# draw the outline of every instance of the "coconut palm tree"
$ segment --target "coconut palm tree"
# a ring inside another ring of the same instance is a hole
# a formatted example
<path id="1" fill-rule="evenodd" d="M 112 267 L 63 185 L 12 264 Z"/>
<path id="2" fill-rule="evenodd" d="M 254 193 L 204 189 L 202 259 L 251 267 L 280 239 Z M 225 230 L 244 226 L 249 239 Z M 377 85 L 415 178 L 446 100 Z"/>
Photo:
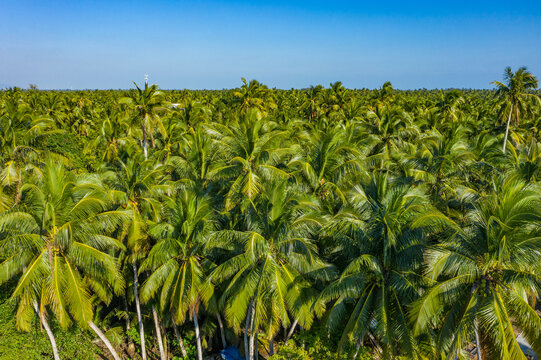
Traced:
<path id="1" fill-rule="evenodd" d="M 210 292 L 206 291 L 205 278 L 211 263 L 205 258 L 205 249 L 207 238 L 212 228 L 212 209 L 210 199 L 206 197 L 199 197 L 193 192 L 180 190 L 175 197 L 167 200 L 167 216 L 164 221 L 155 225 L 149 232 L 157 241 L 142 264 L 141 270 L 150 269 L 152 273 L 141 287 L 141 298 L 145 303 L 158 294 L 160 306 L 164 311 L 173 315 L 173 320 L 179 324 L 183 324 L 188 313 L 193 319 L 195 328 L 198 359 L 203 360 L 203 355 L 198 318 L 199 305 L 208 300 Z"/>
<path id="2" fill-rule="evenodd" d="M 275 123 L 263 120 L 256 109 L 251 109 L 235 124 L 224 125 L 216 123 L 211 124 L 207 129 L 208 133 L 215 138 L 219 145 L 219 150 L 225 159 L 224 163 L 217 166 L 210 175 L 223 179 L 231 179 L 232 183 L 227 192 L 225 203 L 226 210 L 230 210 L 241 203 L 244 199 L 253 200 L 256 195 L 260 193 L 263 181 L 275 178 L 285 178 L 289 176 L 285 170 L 277 166 L 288 153 L 289 149 L 282 141 L 286 135 L 285 131 L 279 129 Z"/>
<path id="3" fill-rule="evenodd" d="M 435 327 L 438 331 L 436 351 L 449 358 L 463 353 L 464 348 L 471 340 L 475 339 L 479 359 L 526 359 L 516 339 L 515 329 L 520 330 L 536 352 L 541 351 L 541 319 L 528 302 L 529 297 L 538 298 L 541 291 L 541 279 L 540 275 L 541 253 L 539 249 L 541 210 L 541 197 L 538 189 L 510 175 L 495 186 L 494 193 L 480 199 L 476 207 L 469 215 L 471 221 L 468 227 L 454 235 L 447 241 L 433 246 L 426 254 L 427 264 L 426 275 L 436 282 L 413 307 L 414 331 L 419 334 Z"/>
<path id="4" fill-rule="evenodd" d="M 504 69 L 504 82 L 495 81 L 491 83 L 497 86 L 497 93 L 500 97 L 503 103 L 502 108 L 502 113 L 508 113 L 505 133 L 503 145 L 503 153 L 506 149 L 507 141 L 511 120 L 514 118 L 516 124 L 518 125 L 521 115 L 527 111 L 528 100 L 531 99 L 539 103 L 541 101 L 537 95 L 530 92 L 538 87 L 538 81 L 536 77 L 524 67 L 520 67 L 514 74 L 509 66 Z"/>
<path id="5" fill-rule="evenodd" d="M 156 128 L 164 138 L 168 136 L 160 116 L 163 113 L 168 111 L 167 105 L 162 92 L 158 90 L 158 86 L 154 84 L 149 86 L 147 81 L 142 89 L 134 82 L 137 91 L 131 93 L 130 96 L 119 99 L 119 103 L 128 105 L 132 112 L 132 125 L 139 126 L 142 132 L 142 146 L 146 160 L 148 157 L 148 138 L 150 137 L 152 147 L 156 148 L 154 134 Z"/>
<path id="6" fill-rule="evenodd" d="M 16 207 L 0 216 L 0 229 L 6 235 L 0 243 L 1 252 L 8 254 L 7 258 L 0 266 L 0 283 L 21 274 L 12 297 L 18 301 L 17 326 L 24 331 L 30 328 L 33 314 L 37 313 L 50 338 L 55 358 L 59 359 L 54 338 L 46 320 L 50 311 L 62 326 L 67 327 L 74 321 L 84 328 L 90 327 L 107 346 L 115 359 L 121 360 L 113 347 L 93 321 L 93 297 L 105 302 L 111 301 L 111 292 L 120 292 L 125 285 L 114 258 L 108 253 L 115 249 L 120 249 L 124 246 L 110 235 L 129 213 L 109 209 L 109 197 L 95 176 L 75 176 L 60 165 L 49 161 L 41 174 L 23 185 L 21 202 Z"/>
<path id="7" fill-rule="evenodd" d="M 241 114 L 245 114 L 250 109 L 256 109 L 265 115 L 268 109 L 275 106 L 272 100 L 271 94 L 267 86 L 260 83 L 256 80 L 251 80 L 248 82 L 245 78 L 241 78 L 243 85 L 236 91 L 233 94 L 236 100 L 240 105 L 239 110 Z"/>
<path id="8" fill-rule="evenodd" d="M 245 217 L 244 230 L 231 229 L 218 231 L 213 237 L 211 244 L 229 252 L 229 256 L 213 270 L 208 279 L 214 283 L 225 283 L 220 305 L 225 312 L 226 319 L 236 332 L 244 328 L 244 342 L 246 359 L 253 359 L 258 356 L 257 337 L 260 332 L 272 339 L 281 326 L 287 327 L 289 323 L 289 313 L 305 327 L 309 327 L 312 321 L 308 306 L 299 306 L 294 301 L 300 298 L 303 285 L 303 276 L 309 272 L 324 269 L 324 265 L 319 259 L 312 239 L 313 231 L 322 224 L 316 211 L 317 205 L 291 188 L 287 187 L 285 181 L 277 181 L 266 184 L 258 202 L 246 210 Z"/>
<path id="9" fill-rule="evenodd" d="M 161 214 L 161 205 L 157 199 L 158 195 L 170 190 L 162 173 L 160 164 L 153 164 L 149 161 L 144 161 L 139 157 L 132 157 L 124 163 L 119 161 L 119 167 L 107 171 L 103 174 L 104 182 L 109 186 L 117 204 L 121 207 L 131 211 L 130 218 L 124 222 L 122 231 L 119 236 L 125 246 L 125 253 L 120 257 L 126 261 L 124 265 L 130 267 L 133 274 L 133 288 L 140 335 L 142 357 L 146 359 L 146 346 L 144 336 L 144 329 L 139 294 L 139 274 L 138 265 L 151 248 L 147 232 L 149 221 L 159 221 Z"/>
<path id="10" fill-rule="evenodd" d="M 339 349 L 351 341 L 362 342 L 366 337 L 373 336 L 377 341 L 377 347 L 384 359 L 391 359 L 406 355 L 412 358 L 420 358 L 422 353 L 419 343 L 409 327 L 408 306 L 418 298 L 424 282 L 418 271 L 421 265 L 428 234 L 436 231 L 439 226 L 451 222 L 431 206 L 423 192 L 409 185 L 403 185 L 384 174 L 375 174 L 362 186 L 357 186 L 349 193 L 347 205 L 329 221 L 323 231 L 332 250 L 334 264 L 344 264 L 341 275 L 323 290 L 313 306 L 321 314 L 326 308 L 325 303 L 332 301 L 327 320 L 329 328 L 342 334 Z"/>

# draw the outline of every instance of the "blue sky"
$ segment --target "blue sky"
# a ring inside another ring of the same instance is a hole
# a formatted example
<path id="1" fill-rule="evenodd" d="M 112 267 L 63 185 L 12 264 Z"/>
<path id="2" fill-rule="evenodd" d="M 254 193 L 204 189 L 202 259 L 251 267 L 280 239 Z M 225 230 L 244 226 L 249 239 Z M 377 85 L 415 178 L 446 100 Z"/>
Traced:
<path id="1" fill-rule="evenodd" d="M 403 1 L 253 1 L 50 1 L 0 0 L 0 87 L 15 86 L 26 87 L 33 82 L 43 89 L 130 88 L 132 81 L 142 82 L 144 74 L 149 74 L 151 82 L 163 88 L 218 89 L 240 86 L 240 77 L 255 78 L 271 87 L 298 88 L 339 81 L 352 88 L 376 88 L 388 80 L 397 88 L 488 88 L 491 81 L 500 80 L 505 66 L 517 67 L 525 65 L 541 79 L 541 1 Z"/>

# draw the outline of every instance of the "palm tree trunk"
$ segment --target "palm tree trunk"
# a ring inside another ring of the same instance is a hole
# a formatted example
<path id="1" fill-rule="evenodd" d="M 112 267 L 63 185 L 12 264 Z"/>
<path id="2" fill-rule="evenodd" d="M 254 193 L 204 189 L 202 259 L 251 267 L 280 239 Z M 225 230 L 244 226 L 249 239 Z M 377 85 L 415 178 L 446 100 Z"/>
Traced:
<path id="1" fill-rule="evenodd" d="M 272 336 L 269 341 L 269 356 L 273 356 L 274 354 L 274 339 Z"/>
<path id="2" fill-rule="evenodd" d="M 133 269 L 134 281 L 134 295 L 138 319 L 140 336 L 141 348 L 142 359 L 145 360 L 147 359 L 146 354 L 146 350 L 144 334 L 144 327 L 141 314 L 140 301 L 138 295 L 138 276 L 137 267 L 135 263 L 132 264 Z"/>
<path id="3" fill-rule="evenodd" d="M 258 340 L 258 332 L 256 332 L 254 336 L 255 340 L 254 344 L 252 346 L 253 348 L 254 360 L 258 360 L 259 355 L 258 348 L 259 343 Z"/>
<path id="4" fill-rule="evenodd" d="M 287 345 L 288 342 L 291 337 L 292 336 L 297 324 L 298 324 L 298 320 L 296 319 L 295 319 L 286 337 L 285 344 Z"/>
<path id="5" fill-rule="evenodd" d="M 223 348 L 225 349 L 227 347 L 226 340 L 225 336 L 223 323 L 221 317 L 219 313 L 217 313 L 217 318 L 220 330 L 221 339 Z"/>
<path id="6" fill-rule="evenodd" d="M 249 348 L 248 335 L 249 327 L 251 323 L 251 313 L 252 313 L 251 309 L 253 305 L 253 301 L 252 299 L 248 308 L 245 324 L 244 335 L 245 360 L 250 360 L 250 352 Z"/>
<path id="7" fill-rule="evenodd" d="M 155 328 L 160 354 L 160 359 L 163 360 L 167 360 L 164 351 L 163 341 L 161 333 L 159 321 L 157 312 L 155 306 L 152 306 L 152 311 L 154 322 Z"/>
<path id="8" fill-rule="evenodd" d="M 54 335 L 48 324 L 48 323 L 45 317 L 41 315 L 37 302 L 34 299 L 33 304 L 34 310 L 35 310 L 41 322 L 41 323 L 47 334 L 52 347 L 54 360 L 60 360 L 60 359 L 56 342 Z"/>
<path id="9" fill-rule="evenodd" d="M 182 337 L 181 337 L 174 319 L 173 315 L 171 314 L 172 321 L 174 332 L 178 342 L 179 342 L 179 346 L 181 350 L 182 354 L 184 358 L 188 355 L 187 354 L 183 341 Z"/>
<path id="10" fill-rule="evenodd" d="M 474 328 L 476 340 L 476 344 L 478 360 L 483 360 L 482 354 L 481 345 L 478 328 L 478 323 L 476 319 L 474 322 Z"/>
<path id="11" fill-rule="evenodd" d="M 257 349 L 255 349 L 255 337 L 257 332 L 254 329 L 255 315 L 257 303 L 255 302 L 254 302 L 251 309 L 250 328 L 249 326 L 250 331 L 249 352 L 249 356 L 250 360 L 254 360 L 255 358 L 255 352 L 257 352 Z"/>
<path id="12" fill-rule="evenodd" d="M 142 129 L 143 135 L 143 148 L 144 152 L 145 160 L 148 159 L 148 141 L 145 127 L 143 125 Z"/>
<path id="13" fill-rule="evenodd" d="M 203 360 L 201 343 L 200 332 L 197 316 L 197 311 L 194 311 L 193 317 L 195 330 L 196 340 L 197 349 L 198 353 L 198 360 Z"/>
<path id="14" fill-rule="evenodd" d="M 129 331 L 131 326 L 130 324 L 129 309 L 127 299 L 127 293 L 124 293 L 123 300 L 124 309 L 126 313 L 126 317 L 125 322 L 126 332 L 128 332 Z"/>
<path id="15" fill-rule="evenodd" d="M 512 116 L 513 107 L 511 104 L 511 107 L 508 118 L 506 126 L 506 129 L 504 138 L 503 147 L 502 151 L 505 153 L 506 149 L 506 145 L 508 137 L 509 130 L 511 118 Z"/>
<path id="16" fill-rule="evenodd" d="M 98 336 L 104 343 L 108 349 L 115 360 L 121 360 L 120 356 L 119 356 L 110 342 L 101 330 L 91 321 L 89 321 L 88 324 L 90 327 Z"/>
<path id="17" fill-rule="evenodd" d="M 351 360 L 355 360 L 357 357 L 359 353 L 361 345 L 362 345 L 362 342 L 360 338 L 357 341 L 356 347 L 356 351 L 353 356 L 353 359 Z"/>

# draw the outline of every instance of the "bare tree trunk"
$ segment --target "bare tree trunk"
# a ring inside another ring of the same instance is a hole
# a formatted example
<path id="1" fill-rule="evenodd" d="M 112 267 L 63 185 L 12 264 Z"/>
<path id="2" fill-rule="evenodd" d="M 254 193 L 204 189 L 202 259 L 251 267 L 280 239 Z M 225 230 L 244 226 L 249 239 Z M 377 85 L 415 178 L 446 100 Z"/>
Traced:
<path id="1" fill-rule="evenodd" d="M 34 310 L 35 310 L 41 323 L 47 334 L 52 347 L 54 360 L 60 360 L 60 359 L 56 342 L 54 335 L 48 324 L 48 323 L 45 317 L 41 315 L 37 302 L 34 299 L 33 304 Z"/>
<path id="2" fill-rule="evenodd" d="M 270 356 L 274 355 L 274 338 L 272 337 L 269 341 L 269 354 Z"/>
<path id="3" fill-rule="evenodd" d="M 140 301 L 138 295 L 138 277 L 137 268 L 135 263 L 132 264 L 133 269 L 134 281 L 134 295 L 138 319 L 140 336 L 141 348 L 142 359 L 145 360 L 147 359 L 145 342 L 144 333 L 144 327 L 141 314 Z"/>
<path id="4" fill-rule="evenodd" d="M 357 342 L 356 347 L 356 351 L 354 355 L 352 360 L 355 360 L 358 355 L 358 354 L 360 350 L 360 346 L 361 348 L 362 343 L 361 339 L 358 339 Z"/>
<path id="5" fill-rule="evenodd" d="M 131 326 L 130 323 L 129 311 L 127 299 L 127 294 L 125 293 L 123 297 L 123 301 L 124 307 L 126 314 L 125 324 L 126 328 L 126 332 L 128 332 L 129 331 Z"/>
<path id="6" fill-rule="evenodd" d="M 478 323 L 476 319 L 474 322 L 474 328 L 476 340 L 476 344 L 477 350 L 478 360 L 483 360 L 481 346 L 481 344 L 478 329 Z"/>
<path id="7" fill-rule="evenodd" d="M 145 160 L 148 159 L 148 141 L 147 137 L 146 130 L 143 125 L 142 129 L 143 135 L 143 148 L 144 152 Z"/>
<path id="8" fill-rule="evenodd" d="M 251 316 L 252 311 L 251 310 L 253 305 L 253 301 L 252 299 L 248 308 L 245 324 L 244 335 L 245 360 L 250 360 L 250 352 L 248 339 L 248 335 L 249 327 L 251 323 Z"/>
<path id="9" fill-rule="evenodd" d="M 254 345 L 256 331 L 254 330 L 255 314 L 257 305 L 257 301 L 252 304 L 251 310 L 250 327 L 250 331 L 249 352 L 249 356 L 250 360 L 254 360 L 255 346 Z"/>
<path id="10" fill-rule="evenodd" d="M 165 355 L 163 343 L 158 316 L 155 306 L 152 306 L 152 311 L 154 322 L 155 328 L 158 344 L 160 355 L 160 359 L 163 360 L 167 360 Z"/>
<path id="11" fill-rule="evenodd" d="M 162 334 L 163 340 L 164 352 L 166 359 L 170 359 L 169 352 L 168 346 L 169 348 L 167 333 L 166 329 L 163 322 L 160 323 L 160 327 Z"/>
<path id="12" fill-rule="evenodd" d="M 197 349 L 198 353 L 198 360 L 203 360 L 201 343 L 200 332 L 197 315 L 197 311 L 194 311 L 193 317 L 195 330 L 196 340 Z"/>
<path id="13" fill-rule="evenodd" d="M 187 354 L 183 341 L 182 337 L 181 337 L 174 319 L 173 315 L 171 314 L 172 321 L 174 332 L 180 347 L 183 357 L 186 357 L 187 355 Z"/>
<path id="14" fill-rule="evenodd" d="M 98 336 L 104 343 L 108 349 L 115 360 L 121 360 L 121 357 L 119 356 L 110 342 L 101 330 L 91 321 L 89 321 L 88 324 L 90 327 Z"/>
<path id="15" fill-rule="evenodd" d="M 220 330 L 221 339 L 223 348 L 225 349 L 227 347 L 226 340 L 225 336 L 223 323 L 221 317 L 219 313 L 217 313 L 217 318 Z"/>
<path id="16" fill-rule="evenodd" d="M 299 320 L 295 319 L 286 337 L 285 344 L 287 345 L 288 342 L 290 338 L 291 338 L 298 323 L 298 321 Z"/>
<path id="17" fill-rule="evenodd" d="M 512 116 L 513 106 L 511 106 L 511 107 L 508 118 L 506 128 L 503 145 L 503 148 L 502 150 L 505 154 L 506 149 L 506 145 L 508 137 L 509 130 L 511 118 Z"/>
<path id="18" fill-rule="evenodd" d="M 151 140 L 151 144 L 152 148 L 156 148 L 155 141 L 153 136 L 153 132 L 151 131 L 150 130 L 149 135 Z"/>
<path id="19" fill-rule="evenodd" d="M 255 340 L 255 343 L 253 345 L 253 352 L 254 360 L 258 360 L 259 355 L 258 348 L 259 343 L 258 340 L 258 332 L 256 332 L 254 336 Z"/>

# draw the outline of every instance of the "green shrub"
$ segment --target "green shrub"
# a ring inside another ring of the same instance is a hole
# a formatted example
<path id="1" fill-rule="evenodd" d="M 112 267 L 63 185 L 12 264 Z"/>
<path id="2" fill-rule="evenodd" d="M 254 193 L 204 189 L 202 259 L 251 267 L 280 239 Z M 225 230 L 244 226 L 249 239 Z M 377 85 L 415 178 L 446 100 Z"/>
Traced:
<path id="1" fill-rule="evenodd" d="M 323 329 L 316 329 L 309 331 L 302 331 L 296 335 L 293 339 L 289 341 L 287 345 L 280 343 L 277 347 L 277 353 L 270 358 L 272 360 L 343 360 L 352 359 L 356 351 L 356 346 L 347 346 L 339 353 L 336 347 L 338 340 L 332 337 L 328 337 Z M 370 353 L 369 348 L 361 347 L 357 355 L 356 360 L 373 360 L 374 356 Z"/>

